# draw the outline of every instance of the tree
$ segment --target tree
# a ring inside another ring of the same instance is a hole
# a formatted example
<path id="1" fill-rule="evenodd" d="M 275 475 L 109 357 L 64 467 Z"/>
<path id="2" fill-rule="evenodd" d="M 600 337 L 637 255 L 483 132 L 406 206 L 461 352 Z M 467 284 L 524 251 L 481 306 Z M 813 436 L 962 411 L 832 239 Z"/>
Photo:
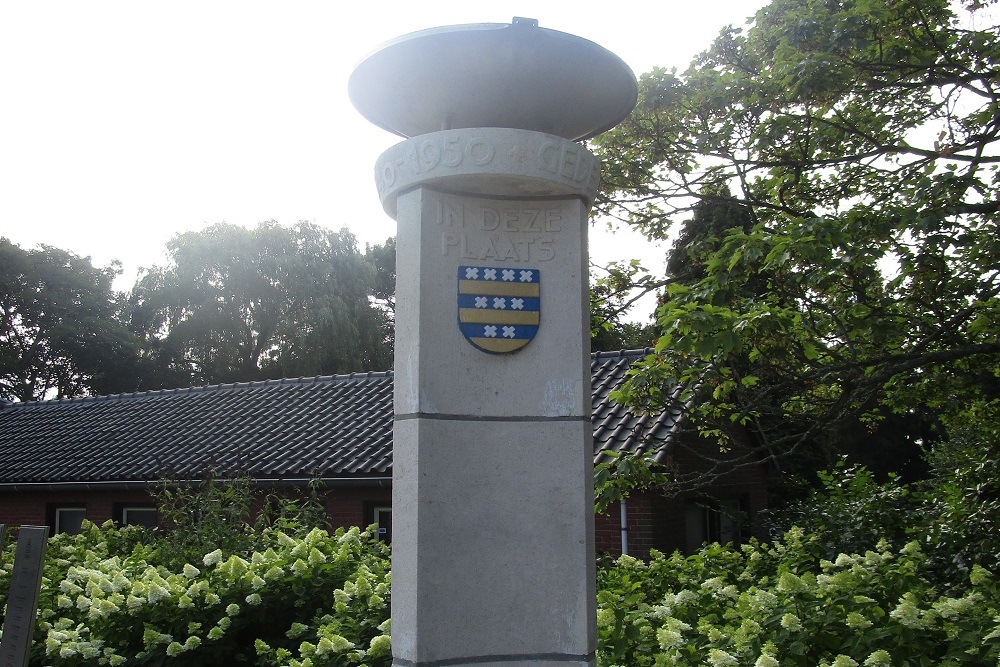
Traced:
<path id="1" fill-rule="evenodd" d="M 731 187 L 749 220 L 726 230 L 699 260 L 703 272 L 669 284 L 657 318 L 661 331 L 655 353 L 619 396 L 644 410 L 682 409 L 701 434 L 723 441 L 746 428 L 758 439 L 756 458 L 792 452 L 859 420 L 873 426 L 890 415 L 940 417 L 976 399 L 1000 396 L 1000 143 L 1000 38 L 995 26 L 975 27 L 981 16 L 954 9 L 946 0 L 775 0 L 757 14 L 747 31 L 728 27 L 683 74 L 658 68 L 642 77 L 639 107 L 628 121 L 599 138 L 596 149 L 606 164 L 606 195 L 597 208 L 662 239 L 673 222 Z"/>
<path id="2" fill-rule="evenodd" d="M 916 535 L 923 539 L 932 564 L 937 568 L 941 577 L 953 585 L 960 585 L 968 580 L 968 575 L 974 566 L 979 565 L 994 573 L 1000 571 L 1000 461 L 997 456 L 1000 445 L 1000 400 L 976 402 L 952 416 L 949 440 L 937 444 L 928 453 L 931 473 L 923 484 L 922 504 L 918 509 L 922 522 Z"/>
<path id="3" fill-rule="evenodd" d="M 650 276 L 638 260 L 611 262 L 605 267 L 591 266 L 590 305 L 591 351 L 610 351 L 651 347 L 655 343 L 656 334 L 654 326 L 625 320 L 624 316 L 641 296 L 654 288 Z"/>
<path id="4" fill-rule="evenodd" d="M 26 251 L 5 238 L 0 238 L 0 399 L 30 401 L 52 398 L 65 398 L 92 393 L 107 393 L 135 390 L 134 365 L 138 341 L 118 320 L 121 296 L 112 289 L 112 282 L 121 269 L 115 264 L 102 268 L 95 268 L 88 259 L 48 246 Z"/>
<path id="5" fill-rule="evenodd" d="M 391 338 L 385 313 L 370 303 L 374 271 L 357 249 L 355 238 L 345 229 L 336 232 L 303 222 L 288 229 L 270 221 L 252 230 L 228 224 L 216 224 L 202 231 L 179 234 L 168 243 L 171 264 L 152 269 L 137 282 L 131 297 L 132 326 L 143 334 L 159 372 L 148 381 L 158 387 L 385 369 L 391 362 Z"/>
<path id="6" fill-rule="evenodd" d="M 366 245 L 365 258 L 374 268 L 374 276 L 371 294 L 375 302 L 394 318 L 395 308 L 395 282 L 396 242 L 395 237 L 390 237 L 384 243 Z"/>

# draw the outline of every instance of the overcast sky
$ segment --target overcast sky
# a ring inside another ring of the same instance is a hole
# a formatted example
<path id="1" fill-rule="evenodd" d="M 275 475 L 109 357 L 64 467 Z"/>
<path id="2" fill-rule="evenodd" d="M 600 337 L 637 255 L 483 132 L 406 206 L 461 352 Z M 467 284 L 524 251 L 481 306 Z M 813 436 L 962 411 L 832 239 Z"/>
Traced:
<path id="1" fill-rule="evenodd" d="M 363 243 L 381 241 L 395 233 L 394 223 L 381 211 L 371 173 L 378 154 L 401 139 L 369 124 L 350 106 L 346 82 L 355 64 L 385 40 L 433 26 L 467 23 L 509 23 L 514 15 L 535 18 L 545 27 L 587 37 L 621 56 L 638 75 L 656 65 L 683 68 L 727 24 L 742 25 L 765 1 L 735 0 L 593 3 L 542 1 L 441 2 L 235 1 L 0 0 L 0 234 L 25 247 L 46 243 L 90 257 L 98 265 L 121 259 L 126 270 L 119 287 L 130 288 L 138 268 L 164 262 L 163 245 L 172 235 L 223 221 L 251 226 L 270 218 L 287 225 L 303 219 L 336 229 L 347 225 Z M 592 244 L 594 257 L 602 261 L 650 253 L 640 238 L 621 234 Z"/>

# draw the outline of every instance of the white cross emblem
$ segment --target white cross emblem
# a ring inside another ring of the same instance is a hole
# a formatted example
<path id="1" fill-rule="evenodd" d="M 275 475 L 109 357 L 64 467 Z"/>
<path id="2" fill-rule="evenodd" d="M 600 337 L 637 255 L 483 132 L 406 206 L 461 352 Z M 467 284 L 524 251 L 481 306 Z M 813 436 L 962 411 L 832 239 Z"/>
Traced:
<path id="1" fill-rule="evenodd" d="M 532 278 L 532 271 L 528 270 L 522 270 L 520 273 L 520 282 L 531 282 Z"/>
<path id="2" fill-rule="evenodd" d="M 478 268 L 472 267 L 467 267 L 465 275 L 466 279 L 478 279 Z"/>
<path id="3" fill-rule="evenodd" d="M 515 334 L 515 327 L 511 326 L 503 326 L 503 337 L 508 338 L 513 338 Z"/>
<path id="4" fill-rule="evenodd" d="M 515 276 L 515 271 L 511 269 L 506 269 L 502 271 L 502 279 L 505 281 L 513 281 Z"/>
<path id="5" fill-rule="evenodd" d="M 480 296 L 475 298 L 475 308 L 487 308 L 487 297 Z"/>
<path id="6" fill-rule="evenodd" d="M 511 308 L 517 310 L 523 310 L 523 299 L 519 298 L 511 298 Z"/>
<path id="7" fill-rule="evenodd" d="M 496 337 L 497 327 L 493 325 L 487 325 L 484 327 L 485 337 Z"/>
<path id="8" fill-rule="evenodd" d="M 488 269 L 484 269 L 484 279 L 489 280 L 496 280 L 496 269 L 490 268 L 486 268 Z"/>
<path id="9" fill-rule="evenodd" d="M 501 309 L 501 310 L 506 308 L 506 299 L 501 297 L 494 298 L 493 307 L 496 309 Z"/>

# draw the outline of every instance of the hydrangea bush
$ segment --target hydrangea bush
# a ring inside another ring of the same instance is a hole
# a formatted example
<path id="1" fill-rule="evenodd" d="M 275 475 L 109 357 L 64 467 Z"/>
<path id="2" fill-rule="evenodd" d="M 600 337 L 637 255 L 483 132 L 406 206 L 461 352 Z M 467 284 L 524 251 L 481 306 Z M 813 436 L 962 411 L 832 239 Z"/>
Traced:
<path id="1" fill-rule="evenodd" d="M 332 535 L 317 528 L 298 538 L 277 530 L 263 531 L 266 547 L 245 558 L 214 551 L 173 571 L 157 563 L 157 546 L 146 543 L 136 529 L 118 529 L 109 523 L 101 527 L 87 523 L 81 536 L 57 535 L 50 540 L 43 577 L 38 626 L 31 656 L 31 665 L 157 665 L 172 662 L 188 666 L 228 664 L 311 666 L 360 664 L 387 665 L 391 662 L 388 622 L 390 577 L 387 547 L 373 540 L 370 531 L 340 529 Z M 0 575 L 0 592 L 6 592 L 13 563 L 9 548 Z"/>
<path id="2" fill-rule="evenodd" d="M 776 544 L 749 543 L 741 549 L 710 545 L 691 557 L 654 555 L 648 564 L 626 556 L 599 571 L 598 601 L 599 665 L 628 667 L 655 666 L 851 667 L 1000 665 L 1000 592 L 993 574 L 978 566 L 971 570 L 969 586 L 955 598 L 938 591 L 927 577 L 927 559 L 915 541 L 894 552 L 886 541 L 862 555 L 839 554 L 833 561 L 823 558 L 819 541 L 793 528 Z"/>
<path id="3" fill-rule="evenodd" d="M 971 569 L 967 588 L 949 594 L 934 583 L 926 556 L 914 542 L 897 551 L 884 542 L 866 553 L 825 558 L 822 539 L 792 528 L 780 543 L 751 543 L 740 548 L 711 545 L 692 556 L 654 554 L 648 564 L 625 556 L 598 571 L 598 662 L 601 666 L 842 667 L 1000 665 L 1000 589 L 993 573 L 978 565 Z M 371 531 L 314 529 L 297 535 L 270 528 L 261 533 L 262 548 L 243 557 L 216 550 L 176 568 L 162 566 L 156 543 L 134 528 L 118 529 L 109 523 L 99 528 L 88 523 L 80 536 L 54 536 L 47 552 L 38 623 L 31 659 L 32 666 L 107 665 L 205 665 L 232 664 L 305 666 L 390 664 L 388 548 L 374 540 Z M 11 571 L 12 543 L 2 556 L 0 595 L 5 595 Z"/>

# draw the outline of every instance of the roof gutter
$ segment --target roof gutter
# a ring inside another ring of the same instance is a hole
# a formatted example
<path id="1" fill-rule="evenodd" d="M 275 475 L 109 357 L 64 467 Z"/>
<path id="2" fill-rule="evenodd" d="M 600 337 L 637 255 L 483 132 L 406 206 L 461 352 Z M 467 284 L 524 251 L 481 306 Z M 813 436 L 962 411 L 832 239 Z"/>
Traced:
<path id="1" fill-rule="evenodd" d="M 0 483 L 0 492 L 98 491 L 147 490 L 162 485 L 165 481 L 171 485 L 186 486 L 193 486 L 203 483 L 205 479 L 192 479 L 188 480 L 126 480 L 47 482 Z M 311 483 L 318 483 L 324 488 L 356 488 L 371 487 L 386 488 L 391 487 L 392 477 L 323 477 L 271 478 L 251 479 L 251 485 L 260 488 L 275 488 L 304 487 Z M 231 480 L 215 477 L 215 481 L 224 483 Z"/>

